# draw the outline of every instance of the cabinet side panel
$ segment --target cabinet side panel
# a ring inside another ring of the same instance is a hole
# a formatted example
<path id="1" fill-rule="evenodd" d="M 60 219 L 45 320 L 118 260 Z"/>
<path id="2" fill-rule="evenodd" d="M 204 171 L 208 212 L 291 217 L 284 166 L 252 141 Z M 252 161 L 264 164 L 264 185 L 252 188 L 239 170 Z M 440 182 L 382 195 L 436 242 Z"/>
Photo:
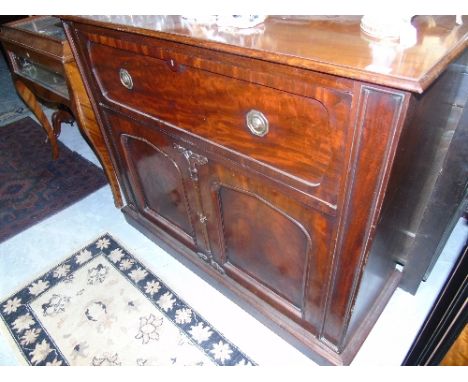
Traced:
<path id="1" fill-rule="evenodd" d="M 111 182 L 113 189 L 114 195 L 117 196 L 119 190 L 123 197 L 116 197 L 115 200 L 119 205 L 128 203 L 128 192 L 129 186 L 126 182 L 125 178 L 120 175 L 123 173 L 121 164 L 111 141 L 109 132 L 105 131 L 105 125 L 102 118 L 96 97 L 98 96 L 97 90 L 92 82 L 91 69 L 85 59 L 83 53 L 83 45 L 86 42 L 81 40 L 77 30 L 72 22 L 63 22 L 63 26 L 72 52 L 81 78 L 82 84 L 87 95 L 87 108 L 91 107 L 90 111 L 93 115 L 94 122 L 96 125 L 103 140 L 94 139 L 99 134 L 93 134 L 89 139 L 96 145 L 97 149 L 101 154 L 103 159 L 103 167 L 106 168 L 106 172 L 109 173 L 108 169 L 113 168 L 114 175 L 109 177 L 109 179 L 116 178 Z M 108 161 L 104 159 L 106 156 L 110 157 Z M 84 97 L 79 97 L 81 102 Z"/>
<path id="2" fill-rule="evenodd" d="M 110 184 L 114 199 L 115 206 L 120 209 L 124 204 L 120 189 L 119 183 L 115 171 L 115 167 L 113 163 L 113 159 L 110 154 L 101 131 L 97 122 L 96 117 L 85 89 L 81 73 L 79 71 L 75 60 L 64 64 L 68 83 L 71 90 L 73 112 L 78 121 L 81 131 L 85 134 L 87 139 L 92 143 L 92 147 L 99 159 L 105 172 Z"/>
<path id="3" fill-rule="evenodd" d="M 357 83 L 356 94 L 360 94 L 351 162 L 353 163 L 346 186 L 346 194 L 335 253 L 331 285 L 322 335 L 324 341 L 336 347 L 337 352 L 343 351 L 344 339 L 360 285 L 363 270 L 368 259 L 369 245 L 373 237 L 392 163 L 408 104 L 408 94 Z M 384 271 L 390 275 L 390 270 Z"/>

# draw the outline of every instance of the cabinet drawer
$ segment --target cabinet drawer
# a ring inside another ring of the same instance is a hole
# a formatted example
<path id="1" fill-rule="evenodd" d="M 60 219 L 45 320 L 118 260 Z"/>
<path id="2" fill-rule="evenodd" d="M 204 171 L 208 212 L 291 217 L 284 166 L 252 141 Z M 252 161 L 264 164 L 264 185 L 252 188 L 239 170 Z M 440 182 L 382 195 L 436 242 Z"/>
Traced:
<path id="1" fill-rule="evenodd" d="M 305 184 L 312 189 L 328 182 L 332 187 L 326 186 L 327 200 L 334 202 L 335 187 L 339 179 L 340 165 L 342 161 L 345 135 L 344 130 L 348 116 L 350 98 L 330 90 L 301 82 L 296 78 L 276 77 L 272 74 L 252 72 L 250 81 L 232 77 L 190 65 L 197 59 L 179 54 L 172 55 L 178 59 L 172 59 L 169 51 L 157 57 L 140 54 L 94 42 L 87 45 L 93 72 L 106 103 L 125 107 L 157 118 L 223 146 L 255 164 L 272 169 Z M 260 76 L 264 84 L 253 81 Z M 290 89 L 303 89 L 295 94 Z M 237 68 L 231 67 L 230 72 L 235 73 Z"/>

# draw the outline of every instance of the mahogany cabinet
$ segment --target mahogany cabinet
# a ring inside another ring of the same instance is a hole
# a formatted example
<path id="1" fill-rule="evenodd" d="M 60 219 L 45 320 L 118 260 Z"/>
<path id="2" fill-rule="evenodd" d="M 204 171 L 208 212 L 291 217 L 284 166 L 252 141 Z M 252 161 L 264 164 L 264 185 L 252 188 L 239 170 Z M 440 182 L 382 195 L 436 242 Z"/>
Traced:
<path id="1" fill-rule="evenodd" d="M 349 364 L 403 276 L 392 255 L 373 243 L 402 131 L 410 127 L 418 102 L 412 92 L 423 92 L 464 48 L 467 30 L 463 28 L 439 54 L 444 58 L 430 57 L 435 66 L 424 62 L 418 67 L 420 52 L 408 52 L 408 66 L 397 68 L 394 72 L 417 69 L 426 74 L 420 78 L 414 73 L 375 73 L 367 66 L 364 48 L 370 44 L 359 35 L 359 18 L 267 19 L 264 24 L 246 33 L 209 26 L 204 27 L 180 17 L 150 16 L 81 17 L 63 16 L 65 28 L 116 167 L 126 201 L 123 211 L 128 221 L 320 363 Z"/>

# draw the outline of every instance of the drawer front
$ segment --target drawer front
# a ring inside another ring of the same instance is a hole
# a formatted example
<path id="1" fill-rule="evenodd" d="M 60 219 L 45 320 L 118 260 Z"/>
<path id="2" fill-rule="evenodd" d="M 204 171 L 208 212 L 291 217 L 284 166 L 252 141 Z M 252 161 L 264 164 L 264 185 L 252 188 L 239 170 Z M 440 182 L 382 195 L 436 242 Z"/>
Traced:
<path id="1" fill-rule="evenodd" d="M 38 53 L 33 50 L 4 41 L 3 45 L 9 57 L 12 66 L 15 73 L 28 80 L 41 85 L 51 91 L 66 99 L 69 99 L 69 95 L 62 61 L 59 58 L 53 59 L 41 53 Z"/>
<path id="2" fill-rule="evenodd" d="M 206 70 L 193 64 L 199 59 L 168 51 L 158 57 L 153 51 L 151 56 L 106 45 L 110 41 L 106 38 L 105 43 L 91 42 L 87 44 L 90 65 L 105 102 L 114 107 L 125 107 L 137 112 L 148 114 L 217 144 L 243 157 L 248 161 L 288 177 L 287 182 L 291 180 L 301 182 L 306 192 L 318 195 L 331 204 L 336 204 L 337 186 L 340 180 L 345 142 L 347 121 L 351 97 L 336 92 L 299 81 L 296 77 L 275 77 L 273 73 L 249 72 L 249 80 L 236 78 L 215 72 L 215 65 Z M 228 71 L 235 76 L 237 68 L 231 65 Z M 116 40 L 111 44 L 118 45 L 120 40 Z M 226 72 L 226 64 L 222 64 Z"/>

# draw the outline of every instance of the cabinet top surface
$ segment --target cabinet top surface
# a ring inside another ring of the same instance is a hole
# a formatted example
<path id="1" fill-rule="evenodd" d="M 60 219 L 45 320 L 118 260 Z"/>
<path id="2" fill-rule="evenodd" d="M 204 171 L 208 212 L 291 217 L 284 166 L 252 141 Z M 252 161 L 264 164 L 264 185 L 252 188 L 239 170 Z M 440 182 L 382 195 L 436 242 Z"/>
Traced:
<path id="1" fill-rule="evenodd" d="M 413 45 L 405 47 L 397 42 L 381 41 L 368 37 L 360 28 L 361 16 L 270 16 L 262 23 L 252 28 L 237 29 L 177 16 L 63 16 L 62 18 L 171 40 L 231 53 L 248 56 L 350 78 L 421 93 L 429 86 L 455 57 L 466 48 L 468 40 L 468 17 L 463 17 L 463 24 L 458 25 L 454 16 L 416 16 L 411 21 L 417 32 L 417 39 Z"/>

